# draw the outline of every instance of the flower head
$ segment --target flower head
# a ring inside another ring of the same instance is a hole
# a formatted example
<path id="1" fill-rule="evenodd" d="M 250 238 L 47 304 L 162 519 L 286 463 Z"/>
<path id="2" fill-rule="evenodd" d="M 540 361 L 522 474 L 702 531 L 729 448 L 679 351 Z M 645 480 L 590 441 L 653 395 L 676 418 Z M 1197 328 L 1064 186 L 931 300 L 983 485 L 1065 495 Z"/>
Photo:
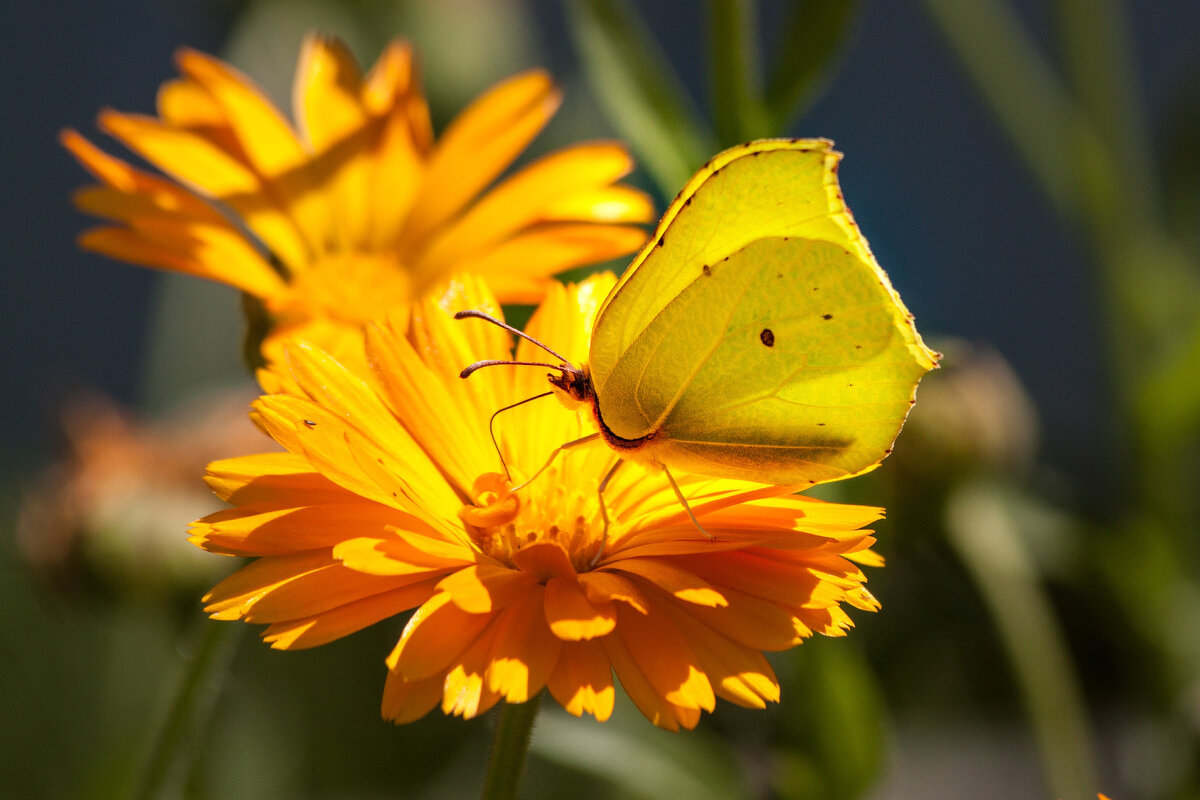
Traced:
<path id="1" fill-rule="evenodd" d="M 259 557 L 214 588 L 205 598 L 212 617 L 268 624 L 264 637 L 274 648 L 304 648 L 324 643 L 414 608 L 388 663 L 382 715 L 397 722 L 411 722 L 439 705 L 443 711 L 473 718 L 501 700 L 523 703 L 545 687 L 570 713 L 606 719 L 613 709 L 614 673 L 635 703 L 652 722 L 667 729 L 692 728 L 718 697 L 756 708 L 778 699 L 779 687 L 763 652 L 790 648 L 814 632 L 839 636 L 852 624 L 841 604 L 877 609 L 858 564 L 880 564 L 864 526 L 878 518 L 881 509 L 821 502 L 780 487 L 678 474 L 676 479 L 712 540 L 692 525 L 663 475 L 629 463 L 606 487 L 603 498 L 611 523 L 604 526 L 597 489 L 615 458 L 599 441 L 570 449 L 516 495 L 509 488 L 541 467 L 555 447 L 595 431 L 590 416 L 542 399 L 497 415 L 495 447 L 487 431 L 493 411 L 546 390 L 544 371 L 508 365 L 492 367 L 463 382 L 458 368 L 479 359 L 509 357 L 513 343 L 500 328 L 454 322 L 450 312 L 470 307 L 498 315 L 495 299 L 473 278 L 454 283 L 446 296 L 417 304 L 408 325 L 371 325 L 365 348 L 374 373 L 368 381 L 304 342 L 288 345 L 286 361 L 298 393 L 261 397 L 253 412 L 258 424 L 289 452 L 218 461 L 210 466 L 209 483 L 233 507 L 194 523 L 191 541 L 213 552 Z M 554 287 L 526 330 L 574 358 L 585 354 L 592 318 L 614 280 L 607 274 L 573 287 Z M 521 342 L 516 357 L 534 357 L 532 345 Z"/>
<path id="2" fill-rule="evenodd" d="M 365 77 L 342 44 L 313 36 L 303 45 L 294 87 L 294 127 L 245 76 L 215 58 L 185 48 L 176 57 L 182 76 L 160 87 L 157 117 L 103 111 L 98 125 L 168 176 L 149 174 L 102 152 L 74 131 L 65 131 L 61 140 L 101 183 L 79 190 L 74 201 L 83 210 L 113 222 L 82 234 L 82 247 L 137 264 L 197 275 L 236 287 L 262 302 L 272 328 L 263 350 L 269 361 L 278 356 L 284 336 L 298 335 L 348 359 L 362 351 L 361 325 L 413 300 L 465 267 L 487 279 L 503 302 L 537 302 L 555 272 L 633 252 L 645 239 L 644 230 L 630 224 L 651 219 L 652 205 L 642 193 L 615 182 L 633 167 L 625 149 L 610 141 L 579 144 L 544 157 L 490 187 L 544 126 L 559 105 L 560 94 L 544 71 L 530 71 L 501 82 L 466 108 L 435 141 L 410 46 L 393 42 Z"/>

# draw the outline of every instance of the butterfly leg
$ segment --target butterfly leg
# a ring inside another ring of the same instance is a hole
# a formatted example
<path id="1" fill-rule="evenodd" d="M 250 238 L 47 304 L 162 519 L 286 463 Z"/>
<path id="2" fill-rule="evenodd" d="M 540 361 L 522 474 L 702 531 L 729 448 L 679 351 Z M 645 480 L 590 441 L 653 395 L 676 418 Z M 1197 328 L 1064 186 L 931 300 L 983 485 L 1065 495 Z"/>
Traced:
<path id="1" fill-rule="evenodd" d="M 601 546 L 589 563 L 589 567 L 595 567 L 602 556 L 606 547 L 608 530 L 610 522 L 604 498 L 604 492 L 608 484 L 621 465 L 626 462 L 622 459 L 617 459 L 599 483 L 597 491 L 600 510 L 603 523 Z"/>
<path id="2" fill-rule="evenodd" d="M 670 472 L 664 464 L 662 468 L 674 493 L 695 526 L 704 536 L 711 540 L 715 540 L 716 537 L 711 534 L 701 525 Z"/>
<path id="3" fill-rule="evenodd" d="M 489 434 L 496 452 L 504 468 L 506 479 L 511 482 L 511 474 L 496 437 L 494 429 L 494 423 L 498 415 L 502 412 L 516 408 L 526 403 L 545 397 L 551 396 L 554 392 L 544 392 L 501 408 L 494 412 L 489 419 Z M 557 451 L 551 457 L 552 460 Z M 546 467 L 542 467 L 543 471 Z"/>
<path id="4" fill-rule="evenodd" d="M 518 485 L 511 488 L 509 493 L 514 493 L 530 484 L 544 472 L 553 462 L 559 454 L 563 451 L 571 448 L 597 439 L 601 435 L 598 433 L 594 433 L 586 436 L 560 445 L 554 449 L 545 463 L 530 477 Z"/>

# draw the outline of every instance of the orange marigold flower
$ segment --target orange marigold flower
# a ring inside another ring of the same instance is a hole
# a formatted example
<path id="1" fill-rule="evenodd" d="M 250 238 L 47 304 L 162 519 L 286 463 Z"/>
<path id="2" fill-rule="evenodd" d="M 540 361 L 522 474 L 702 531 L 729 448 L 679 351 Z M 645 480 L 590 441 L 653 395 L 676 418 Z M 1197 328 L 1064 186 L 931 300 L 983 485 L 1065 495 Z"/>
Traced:
<path id="1" fill-rule="evenodd" d="M 286 362 L 299 393 L 261 397 L 252 412 L 260 426 L 289 452 L 218 461 L 209 467 L 209 484 L 235 507 L 195 522 L 190 539 L 213 553 L 259 557 L 214 588 L 205 598 L 213 618 L 268 624 L 264 637 L 276 649 L 319 645 L 406 610 L 416 608 L 387 662 L 382 714 L 395 722 L 413 721 L 440 705 L 444 712 L 474 718 L 501 700 L 521 704 L 545 687 L 570 713 L 608 719 L 613 709 L 616 676 L 639 709 L 658 726 L 692 728 L 719 697 L 750 708 L 778 700 L 779 685 L 763 652 L 790 648 L 812 634 L 842 635 L 852 623 L 841 604 L 876 610 L 859 564 L 879 565 L 867 526 L 882 509 L 822 502 L 779 487 L 683 474 L 675 477 L 712 540 L 696 530 L 662 474 L 631 464 L 616 475 L 603 494 L 611 523 L 605 535 L 597 489 L 615 458 L 599 441 L 571 449 L 514 496 L 509 487 L 536 471 L 556 446 L 595 431 L 591 417 L 545 400 L 519 406 L 496 417 L 495 432 L 503 463 L 488 433 L 491 414 L 507 403 L 545 391 L 543 371 L 507 365 L 492 367 L 463 382 L 457 369 L 478 359 L 510 357 L 512 339 L 497 327 L 455 323 L 449 313 L 466 307 L 500 313 L 496 302 L 474 278 L 455 282 L 445 296 L 416 305 L 406 333 L 386 324 L 367 327 L 366 350 L 374 375 L 365 380 L 308 343 L 289 344 Z M 581 359 L 596 310 L 616 279 L 604 274 L 577 286 L 553 288 L 527 327 L 530 333 Z M 519 342 L 517 358 L 537 357 L 532 344 Z"/>
<path id="2" fill-rule="evenodd" d="M 166 178 L 144 172 L 99 150 L 73 130 L 63 131 L 62 142 L 99 181 L 74 195 L 78 208 L 117 223 L 89 230 L 80 237 L 82 247 L 133 263 L 195 275 L 231 285 L 259 299 L 269 314 L 272 332 L 263 349 L 269 361 L 278 356 L 282 337 L 298 335 L 348 359 L 362 351 L 361 325 L 417 298 L 458 270 L 468 269 L 487 278 L 502 302 L 537 302 L 558 271 L 631 253 L 644 242 L 645 232 L 634 224 L 652 220 L 653 206 L 643 193 L 616 182 L 633 167 L 627 151 L 613 142 L 583 143 L 555 152 L 508 176 L 487 191 L 544 126 L 560 104 L 560 93 L 544 71 L 531 70 L 502 82 L 470 104 L 435 141 L 410 46 L 393 42 L 365 77 L 342 44 L 312 35 L 304 42 L 294 83 L 294 128 L 249 79 L 218 59 L 184 48 L 175 59 L 183 76 L 160 87 L 157 117 L 104 111 L 99 115 L 99 127 L 166 174 Z"/>

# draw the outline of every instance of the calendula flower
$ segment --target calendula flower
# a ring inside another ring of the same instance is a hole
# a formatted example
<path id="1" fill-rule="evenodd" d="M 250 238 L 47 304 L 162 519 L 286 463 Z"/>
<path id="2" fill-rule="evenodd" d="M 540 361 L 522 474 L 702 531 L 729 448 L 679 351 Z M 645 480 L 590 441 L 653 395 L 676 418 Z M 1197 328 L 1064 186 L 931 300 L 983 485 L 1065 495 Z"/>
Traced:
<path id="1" fill-rule="evenodd" d="M 652 205 L 643 193 L 616 182 L 633 167 L 626 150 L 612 142 L 583 143 L 550 154 L 488 187 L 505 172 L 556 111 L 561 95 L 545 72 L 534 70 L 502 82 L 471 103 L 435 141 L 410 46 L 393 42 L 365 77 L 340 43 L 314 36 L 304 42 L 294 83 L 294 128 L 247 77 L 215 58 L 185 48 L 176 55 L 181 77 L 163 84 L 157 98 L 158 117 L 102 111 L 98 126 L 167 175 L 149 174 L 103 152 L 72 130 L 64 131 L 61 141 L 100 182 L 75 194 L 77 207 L 115 223 L 87 231 L 79 238 L 82 247 L 137 264 L 195 275 L 231 285 L 258 299 L 267 312 L 270 334 L 262 350 L 271 361 L 283 337 L 297 334 L 351 360 L 362 349 L 361 324 L 409 303 L 458 270 L 468 269 L 487 278 L 503 302 L 537 302 L 555 272 L 633 252 L 645 239 L 645 231 L 631 224 L 652 219 Z"/>
<path id="2" fill-rule="evenodd" d="M 381 713 L 397 723 L 415 720 L 436 707 L 469 719 L 502 700 L 522 704 L 544 688 L 572 714 L 607 719 L 613 709 L 616 677 L 645 716 L 664 729 L 692 728 L 719 696 L 742 706 L 760 707 L 779 698 L 779 686 L 763 651 L 787 650 L 814 633 L 841 636 L 852 623 L 842 604 L 874 611 L 859 564 L 880 564 L 865 526 L 880 516 L 880 509 L 830 503 L 789 493 L 789 488 L 680 474 L 675 477 L 710 539 L 690 521 L 663 474 L 629 463 L 603 492 L 610 526 L 603 521 L 597 486 L 615 462 L 613 452 L 598 441 L 572 448 L 515 495 L 510 488 L 535 473 L 557 446 L 595 431 L 591 417 L 544 398 L 504 412 L 495 419 L 496 445 L 489 436 L 489 418 L 504 405 L 546 391 L 545 371 L 503 364 L 463 381 L 458 369 L 479 359 L 511 357 L 511 337 L 496 327 L 452 321 L 451 312 L 472 307 L 496 315 L 500 308 L 478 280 L 457 281 L 445 296 L 417 304 L 408 327 L 369 325 L 365 347 L 374 375 L 366 380 L 308 343 L 289 344 L 285 361 L 299 393 L 261 397 L 252 411 L 259 425 L 288 451 L 212 463 L 207 480 L 234 507 L 195 522 L 190 539 L 213 553 L 258 557 L 205 596 L 213 618 L 267 624 L 264 638 L 276 649 L 313 647 L 415 608 L 390 656 Z M 615 280 L 606 274 L 577 286 L 553 288 L 526 330 L 572 357 L 584 357 L 593 316 Z M 516 358 L 537 357 L 533 346 L 521 341 Z"/>

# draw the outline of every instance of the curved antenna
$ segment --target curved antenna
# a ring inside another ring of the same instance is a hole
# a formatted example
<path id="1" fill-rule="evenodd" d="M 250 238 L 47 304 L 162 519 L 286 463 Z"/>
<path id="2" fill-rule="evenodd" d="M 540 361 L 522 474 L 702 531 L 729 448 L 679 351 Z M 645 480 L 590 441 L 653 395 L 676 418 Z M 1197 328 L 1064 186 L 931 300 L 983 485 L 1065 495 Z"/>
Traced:
<path id="1" fill-rule="evenodd" d="M 571 372 L 570 367 L 565 364 L 561 364 L 557 365 L 544 362 L 529 362 L 508 360 L 492 359 L 486 359 L 474 363 L 463 369 L 459 374 L 461 378 L 467 378 L 476 371 L 481 368 L 490 366 L 507 365 L 532 366 L 539 366 L 566 372 Z"/>
<path id="2" fill-rule="evenodd" d="M 526 403 L 539 399 L 553 395 L 553 391 L 549 391 L 533 396 L 529 397 L 517 402 L 499 409 L 492 414 L 489 420 L 489 432 L 493 445 L 502 464 L 505 470 L 506 479 L 511 483 L 512 478 L 506 461 L 501 451 L 494 432 L 494 422 L 497 416 L 502 412 L 516 408 Z M 466 378 L 467 373 L 460 376 Z"/>
<path id="3" fill-rule="evenodd" d="M 472 318 L 478 318 L 489 322 L 507 331 L 528 341 L 556 357 L 565 365 L 571 364 L 570 360 L 564 357 L 545 344 L 523 332 L 481 311 L 470 309 L 457 312 L 453 317 L 457 320 Z M 497 362 L 502 363 L 521 364 L 525 362 Z"/>

